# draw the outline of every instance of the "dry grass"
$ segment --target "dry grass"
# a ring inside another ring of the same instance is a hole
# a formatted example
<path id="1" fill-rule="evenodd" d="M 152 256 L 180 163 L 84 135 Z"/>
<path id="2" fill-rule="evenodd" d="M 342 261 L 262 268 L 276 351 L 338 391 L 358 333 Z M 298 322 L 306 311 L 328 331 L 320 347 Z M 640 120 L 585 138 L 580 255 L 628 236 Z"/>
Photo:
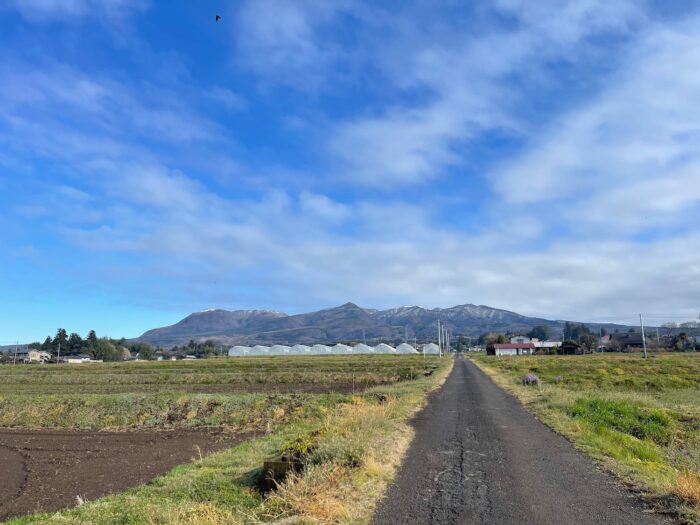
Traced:
<path id="1" fill-rule="evenodd" d="M 695 506 L 697 510 L 700 510 L 700 475 L 696 472 L 686 471 L 678 474 L 674 484 L 670 488 L 669 492 L 684 500 L 689 502 Z"/>

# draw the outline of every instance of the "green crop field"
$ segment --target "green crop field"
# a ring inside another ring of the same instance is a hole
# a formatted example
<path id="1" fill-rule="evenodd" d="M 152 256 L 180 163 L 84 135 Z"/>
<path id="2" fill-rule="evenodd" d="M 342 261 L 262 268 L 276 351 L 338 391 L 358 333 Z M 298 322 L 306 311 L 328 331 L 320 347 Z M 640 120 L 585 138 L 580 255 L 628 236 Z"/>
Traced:
<path id="1" fill-rule="evenodd" d="M 662 508 L 672 510 L 691 522 L 700 521 L 700 354 L 658 353 L 645 359 L 639 354 L 600 354 L 583 356 L 477 357 L 473 360 L 500 384 L 517 396 L 542 420 L 603 462 L 605 466 L 643 491 L 650 500 Z M 535 386 L 523 386 L 522 377 L 529 373 L 535 374 L 540 382 Z"/>
<path id="2" fill-rule="evenodd" d="M 454 362 L 451 358 L 379 355 L 375 356 L 337 356 L 226 358 L 192 361 L 75 365 L 0 366 L 0 427 L 143 431 L 214 427 L 232 432 L 257 434 L 245 443 L 178 468 L 148 484 L 62 512 L 17 518 L 10 523 L 88 523 L 100 524 L 123 523 L 256 523 L 288 519 L 306 523 L 366 523 L 398 466 L 413 434 L 406 421 L 425 401 L 425 394 L 444 380 Z M 264 460 L 292 451 L 304 454 L 304 472 L 290 477 L 265 499 L 256 489 Z"/>

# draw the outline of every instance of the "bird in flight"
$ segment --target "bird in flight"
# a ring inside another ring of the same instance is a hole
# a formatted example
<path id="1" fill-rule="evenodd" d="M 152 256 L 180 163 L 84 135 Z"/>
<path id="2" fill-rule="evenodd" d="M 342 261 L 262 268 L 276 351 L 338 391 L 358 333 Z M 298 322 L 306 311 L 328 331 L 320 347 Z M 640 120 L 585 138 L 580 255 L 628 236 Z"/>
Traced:
<path id="1" fill-rule="evenodd" d="M 220 15 L 216 15 L 215 17 L 215 21 L 218 22 L 222 20 L 222 17 Z"/>

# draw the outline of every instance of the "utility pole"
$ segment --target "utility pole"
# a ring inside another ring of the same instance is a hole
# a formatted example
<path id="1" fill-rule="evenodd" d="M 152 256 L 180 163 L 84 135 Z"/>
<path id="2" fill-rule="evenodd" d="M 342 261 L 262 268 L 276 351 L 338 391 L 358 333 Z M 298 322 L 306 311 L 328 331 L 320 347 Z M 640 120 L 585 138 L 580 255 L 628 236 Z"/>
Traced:
<path id="1" fill-rule="evenodd" d="M 640 312 L 639 316 L 642 335 L 642 339 L 644 354 L 645 359 L 647 358 L 647 354 L 646 343 L 644 327 L 642 314 Z"/>
<path id="2" fill-rule="evenodd" d="M 61 363 L 60 362 L 61 343 L 60 341 L 59 341 L 58 345 L 58 349 L 57 364 Z"/>
<path id="3" fill-rule="evenodd" d="M 18 341 L 16 341 L 16 344 L 14 358 L 13 364 L 16 365 L 17 360 L 18 348 Z"/>
<path id="4" fill-rule="evenodd" d="M 438 329 L 438 344 L 440 357 L 442 357 L 442 330 L 440 320 L 437 321 Z"/>
<path id="5" fill-rule="evenodd" d="M 366 344 L 366 335 L 365 328 L 362 329 L 363 335 L 363 344 Z"/>

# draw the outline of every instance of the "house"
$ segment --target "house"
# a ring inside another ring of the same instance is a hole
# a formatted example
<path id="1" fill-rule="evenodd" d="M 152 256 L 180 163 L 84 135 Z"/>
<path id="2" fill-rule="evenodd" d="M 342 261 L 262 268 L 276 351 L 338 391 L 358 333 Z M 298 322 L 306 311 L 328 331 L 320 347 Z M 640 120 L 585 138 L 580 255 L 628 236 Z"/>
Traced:
<path id="1" fill-rule="evenodd" d="M 36 363 L 40 364 L 44 364 L 48 363 L 51 359 L 51 355 L 47 352 L 33 349 L 26 349 L 28 350 L 21 351 L 17 353 L 17 360 L 22 362 L 26 364 Z"/>
<path id="2" fill-rule="evenodd" d="M 520 335 L 509 338 L 511 339 L 510 340 L 510 344 L 525 344 L 530 343 L 532 342 L 530 338 L 526 336 Z"/>
<path id="3" fill-rule="evenodd" d="M 618 348 L 623 351 L 627 351 L 637 349 L 643 349 L 644 343 L 641 333 L 633 332 L 629 332 L 627 333 L 616 333 L 612 334 L 612 338 L 608 346 L 609 349 L 616 349 Z"/>
<path id="4" fill-rule="evenodd" d="M 529 355 L 533 354 L 535 349 L 535 345 L 529 342 L 527 343 L 517 343 L 495 344 L 493 346 L 493 355 L 500 356 Z"/>
<path id="5" fill-rule="evenodd" d="M 559 353 L 563 355 L 574 355 L 580 353 L 580 348 L 579 344 L 574 341 L 564 341 L 561 346 Z"/>

